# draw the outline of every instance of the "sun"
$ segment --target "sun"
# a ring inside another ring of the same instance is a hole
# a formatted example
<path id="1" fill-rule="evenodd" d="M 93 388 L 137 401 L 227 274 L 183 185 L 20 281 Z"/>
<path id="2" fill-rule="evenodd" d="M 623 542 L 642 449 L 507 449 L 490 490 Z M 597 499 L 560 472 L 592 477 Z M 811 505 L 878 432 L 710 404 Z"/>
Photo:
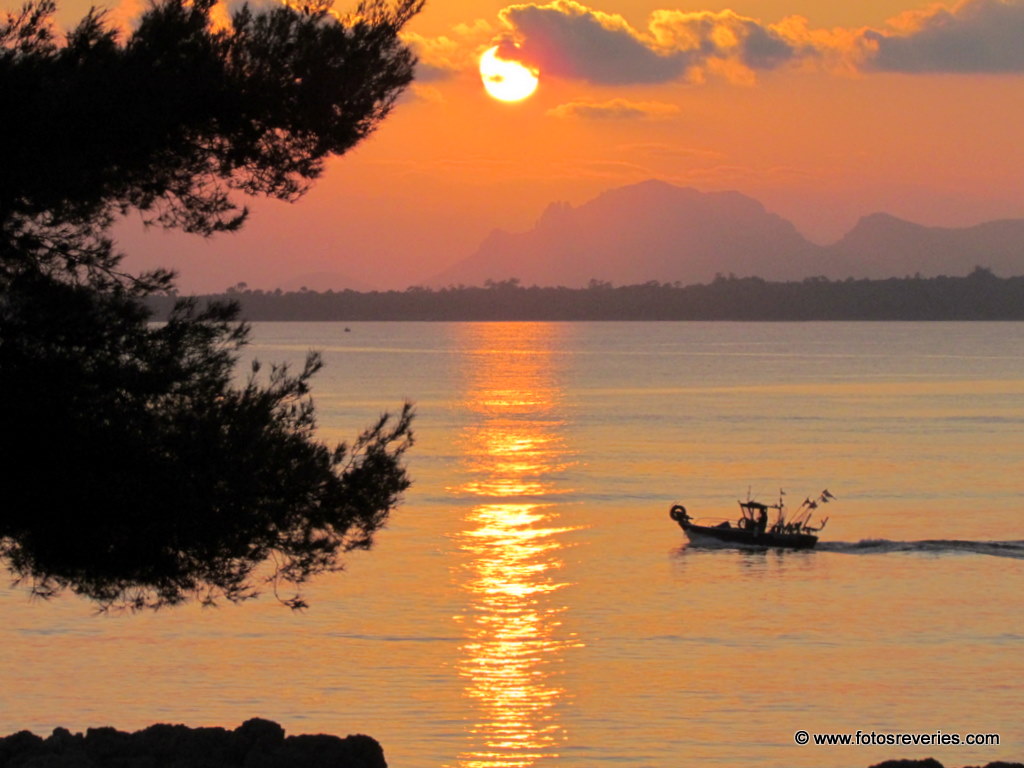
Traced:
<path id="1" fill-rule="evenodd" d="M 501 101 L 514 102 L 526 99 L 534 93 L 538 85 L 538 71 L 514 60 L 499 58 L 497 45 L 482 53 L 479 66 L 481 77 L 486 90 L 491 97 Z"/>

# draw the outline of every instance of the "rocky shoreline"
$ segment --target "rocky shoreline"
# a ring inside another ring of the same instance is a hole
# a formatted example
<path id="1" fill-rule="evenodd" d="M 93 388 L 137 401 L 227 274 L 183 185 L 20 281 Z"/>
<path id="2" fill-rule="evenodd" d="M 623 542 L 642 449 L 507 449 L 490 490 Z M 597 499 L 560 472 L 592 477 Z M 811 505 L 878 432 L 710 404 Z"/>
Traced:
<path id="1" fill-rule="evenodd" d="M 350 735 L 344 738 L 330 735 L 308 735 L 286 736 L 283 727 L 272 721 L 254 717 L 232 731 L 217 727 L 190 728 L 184 725 L 156 724 L 131 734 L 110 727 L 90 728 L 83 734 L 73 734 L 65 728 L 57 728 L 46 739 L 25 730 L 0 738 L 0 768 L 387 768 L 382 747 L 374 738 L 364 735 Z M 933 757 L 919 760 L 887 760 L 869 768 L 946 768 Z M 1023 763 L 998 761 L 964 768 L 1024 768 Z"/>
<path id="2" fill-rule="evenodd" d="M 374 738 L 364 735 L 351 735 L 344 738 L 330 735 L 307 735 L 285 736 L 284 728 L 272 721 L 256 718 L 247 721 L 233 731 L 217 727 L 192 728 L 182 725 L 157 724 L 133 733 L 122 732 L 110 727 L 90 728 L 84 734 L 74 734 L 63 728 L 57 728 L 46 739 L 27 731 L 22 731 L 0 739 L 0 768 L 298 768 L 387 768 L 382 747 Z"/>

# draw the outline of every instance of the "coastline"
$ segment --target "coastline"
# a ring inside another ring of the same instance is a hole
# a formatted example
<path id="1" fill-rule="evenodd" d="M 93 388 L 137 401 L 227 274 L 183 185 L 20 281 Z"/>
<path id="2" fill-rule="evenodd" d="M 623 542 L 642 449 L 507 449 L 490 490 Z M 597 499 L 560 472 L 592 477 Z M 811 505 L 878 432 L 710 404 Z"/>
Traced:
<path id="1" fill-rule="evenodd" d="M 250 718 L 232 731 L 219 727 L 190 727 L 180 724 L 155 724 L 130 734 L 110 727 L 88 728 L 85 734 L 74 734 L 62 727 L 55 728 L 49 737 L 44 738 L 28 731 L 20 731 L 0 738 L 0 768 L 11 766 L 44 765 L 48 768 L 153 768 L 167 765 L 176 768 L 357 768 L 388 768 L 382 747 L 376 739 L 361 733 L 344 737 L 323 734 L 286 736 L 284 729 L 276 722 L 260 718 Z M 875 764 L 868 768 L 950 768 L 933 757 L 918 759 L 894 759 Z M 1024 762 L 993 761 L 981 766 L 963 766 L 967 768 L 1024 768 Z"/>
<path id="2" fill-rule="evenodd" d="M 980 267 L 967 277 L 918 277 L 832 281 L 820 277 L 798 282 L 769 282 L 759 278 L 724 277 L 705 284 L 688 286 L 656 283 L 622 286 L 598 283 L 586 288 L 524 286 L 513 280 L 476 287 L 459 286 L 440 289 L 413 287 L 403 291 L 268 291 L 233 288 L 224 293 L 193 297 L 201 307 L 212 302 L 238 302 L 245 320 L 341 322 L 392 321 L 1016 321 L 1024 320 L 1024 277 L 1001 278 Z M 180 296 L 152 295 L 145 300 L 156 321 L 165 319 Z"/>
<path id="3" fill-rule="evenodd" d="M 0 738 L 0 766 L 44 765 L 48 768 L 124 768 L 170 766 L 177 768 L 291 768 L 298 766 L 312 768 L 388 768 L 381 745 L 372 737 L 360 734 L 343 737 L 322 734 L 286 736 L 283 728 L 274 721 L 253 717 L 232 731 L 219 727 L 189 727 L 184 725 L 156 724 L 130 734 L 110 727 L 88 728 L 85 734 L 71 732 L 58 726 L 47 739 L 25 730 Z"/>

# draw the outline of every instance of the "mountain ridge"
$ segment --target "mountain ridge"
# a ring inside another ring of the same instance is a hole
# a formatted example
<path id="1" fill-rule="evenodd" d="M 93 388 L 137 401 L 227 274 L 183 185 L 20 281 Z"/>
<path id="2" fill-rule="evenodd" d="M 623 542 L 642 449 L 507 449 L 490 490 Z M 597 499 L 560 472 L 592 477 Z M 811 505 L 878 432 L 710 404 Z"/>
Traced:
<path id="1" fill-rule="evenodd" d="M 790 221 L 769 211 L 761 202 L 738 191 L 705 192 L 654 179 L 607 190 L 579 206 L 557 201 L 545 207 L 532 229 L 520 233 L 493 230 L 472 255 L 429 280 L 428 285 L 475 285 L 514 278 L 525 284 L 583 287 L 593 280 L 625 285 L 651 281 L 694 283 L 708 282 L 720 274 L 754 275 L 769 280 L 796 280 L 819 275 L 832 279 L 897 277 L 904 275 L 964 274 L 980 263 L 1002 275 L 1024 275 L 1024 219 L 1005 219 L 964 227 L 927 227 L 879 211 L 862 217 L 843 237 L 830 245 L 818 245 L 805 238 Z"/>

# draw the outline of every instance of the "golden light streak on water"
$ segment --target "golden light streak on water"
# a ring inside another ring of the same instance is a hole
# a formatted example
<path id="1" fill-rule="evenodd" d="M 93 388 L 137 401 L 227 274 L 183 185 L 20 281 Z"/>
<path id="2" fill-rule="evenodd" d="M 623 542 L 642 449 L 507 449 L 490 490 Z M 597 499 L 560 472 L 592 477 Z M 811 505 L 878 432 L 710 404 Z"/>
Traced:
<path id="1" fill-rule="evenodd" d="M 467 479 L 457 492 L 479 499 L 466 515 L 457 541 L 468 559 L 457 575 L 468 599 L 457 671 L 465 681 L 464 696 L 474 705 L 475 721 L 468 729 L 473 744 L 459 757 L 459 768 L 528 768 L 543 760 L 557 758 L 567 735 L 559 717 L 559 705 L 567 695 L 558 681 L 566 651 L 580 644 L 561 624 L 567 603 L 558 593 L 569 584 L 562 575 L 564 536 L 572 528 L 557 525 L 558 505 L 549 500 L 566 491 L 559 479 L 571 459 L 562 434 L 565 422 L 559 413 L 563 393 L 558 382 L 551 326 L 524 324 L 484 324 L 469 327 L 479 351 L 466 375 L 466 407 L 479 418 L 467 428 L 463 442 L 463 464 Z"/>

